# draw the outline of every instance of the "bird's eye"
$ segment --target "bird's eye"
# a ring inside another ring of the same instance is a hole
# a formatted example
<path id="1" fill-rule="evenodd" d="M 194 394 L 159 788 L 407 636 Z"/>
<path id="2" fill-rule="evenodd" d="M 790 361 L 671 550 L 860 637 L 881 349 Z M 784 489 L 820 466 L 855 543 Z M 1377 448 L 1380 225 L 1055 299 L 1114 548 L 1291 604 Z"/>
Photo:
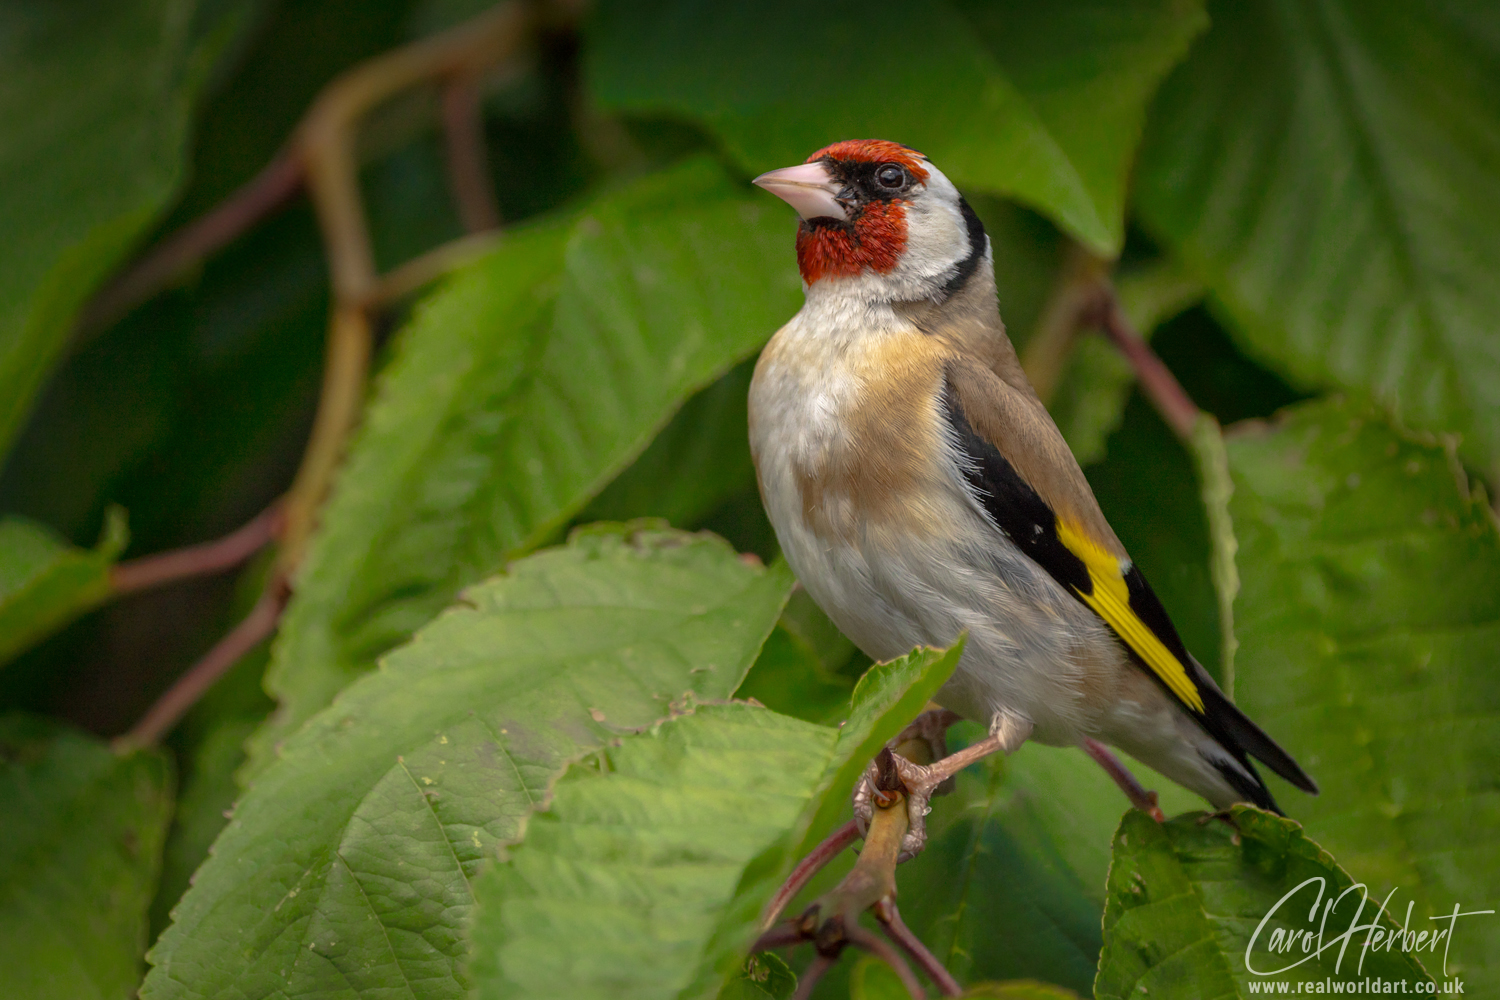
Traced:
<path id="1" fill-rule="evenodd" d="M 883 189 L 898 190 L 904 187 L 908 180 L 908 175 L 904 168 L 896 164 L 885 164 L 878 168 L 875 174 L 876 181 Z"/>

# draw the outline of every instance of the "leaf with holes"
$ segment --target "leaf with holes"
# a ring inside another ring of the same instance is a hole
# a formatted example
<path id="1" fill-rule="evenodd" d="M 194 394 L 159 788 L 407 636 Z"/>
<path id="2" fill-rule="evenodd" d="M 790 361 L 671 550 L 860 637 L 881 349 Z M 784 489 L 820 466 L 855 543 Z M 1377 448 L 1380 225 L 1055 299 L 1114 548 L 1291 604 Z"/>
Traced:
<path id="1" fill-rule="evenodd" d="M 139 985 L 149 909 L 172 805 L 172 778 L 168 761 L 156 751 L 140 751 L 121 758 L 96 739 L 47 721 L 15 715 L 0 719 L 0 843 L 0 968 L 4 968 L 7 1000 L 51 1000 L 68 997 L 126 1000 Z"/>
<path id="2" fill-rule="evenodd" d="M 1193 813 L 1161 825 L 1134 809 L 1126 814 L 1115 837 L 1104 921 L 1105 944 L 1095 985 L 1097 1000 L 1122 1000 L 1146 996 L 1160 1000 L 1201 1000 L 1205 997 L 1246 998 L 1279 981 L 1308 994 L 1331 978 L 1345 993 L 1365 979 L 1397 984 L 1396 992 L 1419 992 L 1431 979 L 1411 954 L 1379 947 L 1361 950 L 1367 936 L 1379 931 L 1387 942 L 1400 927 L 1391 914 L 1378 915 L 1379 896 L 1361 908 L 1359 890 L 1343 895 L 1355 881 L 1294 822 L 1241 804 L 1231 812 L 1234 826 Z"/>
<path id="3" fill-rule="evenodd" d="M 580 530 L 567 545 L 514 563 L 507 574 L 466 590 L 464 603 L 440 616 L 299 731 L 247 792 L 153 951 L 144 998 L 226 995 L 309 997 L 347 989 L 423 999 L 466 995 L 464 931 L 473 908 L 470 879 L 503 845 L 515 841 L 566 765 L 623 733 L 652 724 L 685 697 L 725 698 L 735 689 L 778 616 L 792 582 L 786 570 L 751 568 L 719 539 L 636 526 Z"/>
<path id="4" fill-rule="evenodd" d="M 1159 94 L 1141 157 L 1135 198 L 1145 225 L 1204 280 L 1233 322 L 1243 344 L 1282 373 L 1312 385 L 1341 385 L 1380 397 L 1416 427 L 1464 432 L 1466 455 L 1490 470 L 1500 469 L 1500 282 L 1500 116 L 1500 18 L 1494 5 L 1463 0 L 1425 4 L 1339 0 L 1258 0 L 1217 3 L 1212 9 L 1213 28 Z"/>
<path id="5" fill-rule="evenodd" d="M 267 683 L 282 703 L 277 720 L 255 739 L 254 769 L 268 764 L 275 744 L 451 600 L 460 588 L 551 537 L 642 450 L 684 400 L 758 347 L 797 309 L 799 285 L 791 260 L 791 228 L 775 206 L 752 200 L 709 162 L 694 161 L 605 195 L 570 219 L 546 221 L 507 236 L 502 245 L 426 301 L 403 334 L 308 552 L 276 645 Z"/>
<path id="6" fill-rule="evenodd" d="M 951 674 L 962 652 L 960 646 L 949 652 L 921 650 L 890 664 L 873 667 L 855 694 L 849 721 L 841 730 L 815 725 L 748 703 L 704 706 L 605 751 L 596 766 L 579 766 L 558 786 L 552 810 L 535 818 L 524 843 L 477 885 L 480 913 L 474 927 L 475 973 L 481 998 L 559 997 L 716 997 L 743 963 L 743 953 L 756 933 L 759 913 L 825 814 L 847 812 L 854 777 L 863 771 L 875 751 L 902 728 Z"/>
<path id="7" fill-rule="evenodd" d="M 1273 425 L 1230 434 L 1226 444 L 1234 491 L 1229 504 L 1236 538 L 1240 591 L 1232 606 L 1237 641 L 1235 694 L 1240 705 L 1293 753 L 1322 786 L 1319 798 L 1279 790 L 1280 803 L 1360 881 L 1381 897 L 1394 890 L 1391 907 L 1400 915 L 1414 901 L 1413 927 L 1452 911 L 1493 908 L 1500 893 L 1500 843 L 1480 831 L 1500 830 L 1500 794 L 1494 777 L 1500 767 L 1500 688 L 1494 655 L 1500 647 L 1500 533 L 1482 494 L 1471 494 L 1449 444 L 1396 429 L 1380 414 L 1351 403 L 1332 401 L 1298 406 Z M 1500 991 L 1500 917 L 1471 917 L 1460 922 L 1446 956 L 1448 975 L 1461 976 L 1479 996 Z"/>
<path id="8" fill-rule="evenodd" d="M 1113 257 L 1123 243 L 1123 193 L 1147 105 L 1161 79 L 1206 24 L 1200 5 L 1190 0 L 1143 0 L 1040 5 L 1010 2 L 915 0 L 900 8 L 899 29 L 853 0 L 817 4 L 638 0 L 602 5 L 590 24 L 587 75 L 601 104 L 620 111 L 683 115 L 708 121 L 738 161 L 753 172 L 786 166 L 839 139 L 878 138 L 901 141 L 925 152 L 959 187 L 993 190 L 1032 204 L 1097 251 Z"/>

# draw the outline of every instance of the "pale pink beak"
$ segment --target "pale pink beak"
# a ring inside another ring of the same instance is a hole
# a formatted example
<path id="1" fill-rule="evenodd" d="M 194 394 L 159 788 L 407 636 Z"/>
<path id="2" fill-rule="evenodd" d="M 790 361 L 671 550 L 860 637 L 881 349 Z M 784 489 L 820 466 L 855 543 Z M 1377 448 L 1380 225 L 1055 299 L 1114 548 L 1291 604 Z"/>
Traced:
<path id="1" fill-rule="evenodd" d="M 770 171 L 754 179 L 753 183 L 776 195 L 792 206 L 803 219 L 830 218 L 842 221 L 848 221 L 848 214 L 837 198 L 841 188 L 823 163 L 815 162 Z"/>

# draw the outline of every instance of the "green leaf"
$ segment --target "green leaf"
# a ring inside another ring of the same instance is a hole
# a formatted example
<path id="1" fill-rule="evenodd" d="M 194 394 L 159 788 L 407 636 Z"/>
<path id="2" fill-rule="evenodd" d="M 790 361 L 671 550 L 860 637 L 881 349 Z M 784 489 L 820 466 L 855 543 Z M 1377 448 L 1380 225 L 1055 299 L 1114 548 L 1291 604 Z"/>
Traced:
<path id="1" fill-rule="evenodd" d="M 1493 777 L 1500 768 L 1500 685 L 1495 672 L 1495 651 L 1500 648 L 1500 541 L 1492 510 L 1466 484 L 1449 443 L 1401 431 L 1378 414 L 1353 403 L 1326 401 L 1291 408 L 1276 424 L 1231 435 L 1226 446 L 1235 489 L 1229 504 L 1238 543 L 1239 594 L 1234 603 L 1239 704 L 1299 760 L 1322 786 L 1316 799 L 1279 785 L 1279 801 L 1376 896 L 1395 890 L 1391 908 L 1400 915 L 1414 901 L 1413 927 L 1452 911 L 1493 908 L 1500 893 L 1500 844 L 1480 832 L 1500 829 L 1500 794 Z M 1460 922 L 1447 958 L 1447 974 L 1462 976 L 1478 996 L 1500 990 L 1500 917 L 1472 917 Z"/>
<path id="2" fill-rule="evenodd" d="M 579 514 L 579 521 L 622 520 L 645 516 L 660 517 L 677 527 L 694 528 L 730 496 L 756 488 L 755 470 L 749 449 L 747 416 L 749 387 L 755 360 L 749 358 L 688 400 L 645 451 Z"/>
<path id="3" fill-rule="evenodd" d="M 732 977 L 719 994 L 718 1000 L 790 1000 L 797 986 L 797 977 L 787 964 L 775 954 L 768 951 L 748 956 L 739 975 Z"/>
<path id="4" fill-rule="evenodd" d="M 1354 882 L 1329 853 L 1305 837 L 1298 823 L 1242 805 L 1233 808 L 1234 829 L 1221 821 L 1203 821 L 1204 814 L 1181 816 L 1161 825 L 1134 809 L 1126 814 L 1115 837 L 1104 923 L 1105 945 L 1094 990 L 1098 1000 L 1150 997 L 1160 1000 L 1202 1000 L 1206 997 L 1242 998 L 1259 994 L 1251 988 L 1280 982 L 1324 985 L 1325 977 L 1346 985 L 1366 978 L 1406 984 L 1398 993 L 1432 980 L 1413 957 L 1398 950 L 1360 949 L 1367 933 L 1373 933 L 1380 894 L 1361 911 L 1358 892 L 1338 898 Z M 1377 924 L 1387 932 L 1399 927 L 1388 913 Z M 1343 960 L 1339 936 L 1353 925 Z M 1341 904 L 1330 909 L 1320 904 L 1336 900 Z"/>
<path id="5" fill-rule="evenodd" d="M 835 724 L 847 715 L 853 682 L 825 671 L 815 652 L 807 642 L 780 624 L 770 636 L 736 696 L 762 704 L 782 714 L 827 725 Z"/>
<path id="6" fill-rule="evenodd" d="M 8 450 L 37 392 L 70 333 L 77 310 L 164 208 L 182 180 L 190 112 L 217 55 L 249 22 L 254 0 L 205 3 L 206 13 L 187 0 L 74 1 L 7 7 L 0 73 L 0 197 L 0 231 L 7 235 L 0 253 L 0 457 Z"/>
<path id="7" fill-rule="evenodd" d="M 791 226 L 776 206 L 751 199 L 708 162 L 694 161 L 599 198 L 578 215 L 513 232 L 491 256 L 464 271 L 419 308 L 382 380 L 296 583 L 268 675 L 268 687 L 282 702 L 277 720 L 254 742 L 253 769 L 266 766 L 275 744 L 452 599 L 459 589 L 548 539 L 640 452 L 683 400 L 757 348 L 796 309 L 799 285 L 791 261 Z"/>
<path id="8" fill-rule="evenodd" d="M 1500 468 L 1500 360 L 1495 333 L 1500 303 L 1500 189 L 1496 168 L 1500 155 L 1500 20 L 1493 5 L 1455 0 L 1429 4 L 1335 0 L 1259 0 L 1215 4 L 1212 29 L 1160 92 L 1141 157 L 1135 199 L 1147 227 L 1208 284 L 1250 351 L 1304 384 L 1345 386 L 1380 397 L 1412 425 L 1465 433 L 1465 454 L 1491 470 Z"/>
<path id="9" fill-rule="evenodd" d="M 1063 5 L 916 0 L 902 7 L 898 26 L 871 22 L 868 8 L 851 0 L 818 4 L 638 0 L 600 5 L 590 25 L 585 71 L 602 105 L 629 112 L 680 115 L 706 120 L 741 164 L 755 172 L 800 162 L 817 148 L 845 138 L 883 138 L 901 141 L 925 152 L 957 185 L 1008 194 L 1036 207 L 1101 254 L 1113 257 L 1122 245 L 1125 184 L 1147 104 L 1161 79 L 1206 24 L 1200 4 L 1188 0 L 1137 0 L 1128 4 L 1079 0 Z"/>
<path id="10" fill-rule="evenodd" d="M 244 743 L 257 726 L 253 720 L 230 719 L 210 731 L 193 750 L 190 760 L 184 767 L 180 793 L 163 853 L 161 875 L 151 910 L 152 925 L 158 931 L 169 924 L 172 910 L 189 888 L 194 873 L 207 857 L 212 844 L 228 822 L 238 791 L 235 773 L 244 761 Z"/>
<path id="11" fill-rule="evenodd" d="M 123 511 L 113 508 L 107 517 L 102 537 L 94 550 L 83 550 L 70 545 L 44 526 L 18 517 L 0 518 L 0 665 L 81 614 L 103 602 L 110 593 L 109 570 L 119 552 L 124 548 L 128 537 Z"/>
<path id="12" fill-rule="evenodd" d="M 849 792 L 875 752 L 917 713 L 955 668 L 962 647 L 949 652 L 924 650 L 872 669 L 856 691 L 849 722 L 840 730 L 818 726 L 745 703 L 703 706 L 606 751 L 598 768 L 578 768 L 557 787 L 553 809 L 535 818 L 523 844 L 475 886 L 480 909 L 474 930 L 475 972 L 481 997 L 705 996 L 714 998 L 743 961 L 743 952 L 757 931 L 759 911 L 791 866 L 820 836 L 820 821 L 849 809 Z"/>
<path id="13" fill-rule="evenodd" d="M 146 938 L 146 912 L 153 893 L 166 826 L 171 814 L 171 772 L 165 757 L 151 750 L 118 757 L 99 741 L 52 722 L 14 715 L 0 719 L 0 869 L 0 967 L 5 968 L 6 996 L 15 1000 L 70 998 L 129 1000 L 139 983 Z"/>
<path id="14" fill-rule="evenodd" d="M 481 912 L 475 927 L 475 972 L 481 998 L 679 996 L 691 985 L 712 935 L 747 869 L 794 825 L 809 803 L 838 737 L 836 731 L 743 703 L 702 707 L 604 753 L 603 774 L 559 783 L 551 810 L 534 818 L 523 844 L 475 888 Z M 717 981 L 706 994 L 717 995 Z"/>
<path id="15" fill-rule="evenodd" d="M 1084 335 L 1076 342 L 1048 408 L 1080 465 L 1094 464 L 1105 456 L 1107 439 L 1123 424 L 1125 406 L 1135 382 L 1134 370 L 1116 347 L 1100 335 Z M 1174 261 L 1163 260 L 1127 271 L 1115 282 L 1123 310 L 1141 336 L 1149 341 L 1156 329 L 1202 299 L 1203 286 Z"/>
<path id="16" fill-rule="evenodd" d="M 293 997 L 387 990 L 395 997 L 458 997 L 466 994 L 464 930 L 472 910 L 470 879 L 504 845 L 515 841 L 566 766 L 623 733 L 651 724 L 687 697 L 725 698 L 736 688 L 780 612 L 791 582 L 786 570 L 749 567 L 721 540 L 636 525 L 579 530 L 568 544 L 513 563 L 506 574 L 465 591 L 463 603 L 440 616 L 294 735 L 249 789 L 152 953 L 145 999 L 226 994 Z"/>
<path id="17" fill-rule="evenodd" d="M 908 925 L 961 982 L 1033 976 L 1090 993 L 1101 943 L 1100 930 L 1110 839 L 1128 803 L 1102 769 L 1082 752 L 1027 743 L 1016 753 L 961 773 L 953 795 L 934 799 L 927 850 L 899 870 L 900 906 Z M 1145 786 L 1158 790 L 1162 807 L 1169 812 L 1200 807 L 1202 801 L 1136 762 L 1126 761 Z"/>

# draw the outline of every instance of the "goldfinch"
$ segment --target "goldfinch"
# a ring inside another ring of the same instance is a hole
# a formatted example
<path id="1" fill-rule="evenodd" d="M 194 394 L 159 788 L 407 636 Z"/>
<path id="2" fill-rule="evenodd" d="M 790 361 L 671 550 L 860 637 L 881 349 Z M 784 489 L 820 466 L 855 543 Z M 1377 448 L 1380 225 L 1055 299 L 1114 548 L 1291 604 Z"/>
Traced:
<path id="1" fill-rule="evenodd" d="M 876 661 L 894 658 L 918 645 L 947 646 L 968 632 L 962 663 L 935 699 L 945 708 L 988 726 L 996 748 L 1009 752 L 1028 738 L 1056 746 L 1081 745 L 1109 768 L 1103 743 L 1123 750 L 1222 809 L 1240 800 L 1280 812 L 1250 756 L 1310 794 L 1317 786 L 1289 755 L 1231 703 L 1185 647 L 1158 599 L 1109 525 L 1072 453 L 1024 374 L 999 315 L 991 246 L 980 220 L 946 176 L 922 154 L 892 141 L 844 141 L 818 151 L 804 164 L 766 173 L 754 181 L 800 213 L 796 249 L 806 304 L 770 341 L 757 363 L 749 398 L 749 432 L 761 495 L 781 548 L 805 589 L 849 638 Z M 1134 781 L 1120 768 L 1113 776 L 1129 792 Z"/>

